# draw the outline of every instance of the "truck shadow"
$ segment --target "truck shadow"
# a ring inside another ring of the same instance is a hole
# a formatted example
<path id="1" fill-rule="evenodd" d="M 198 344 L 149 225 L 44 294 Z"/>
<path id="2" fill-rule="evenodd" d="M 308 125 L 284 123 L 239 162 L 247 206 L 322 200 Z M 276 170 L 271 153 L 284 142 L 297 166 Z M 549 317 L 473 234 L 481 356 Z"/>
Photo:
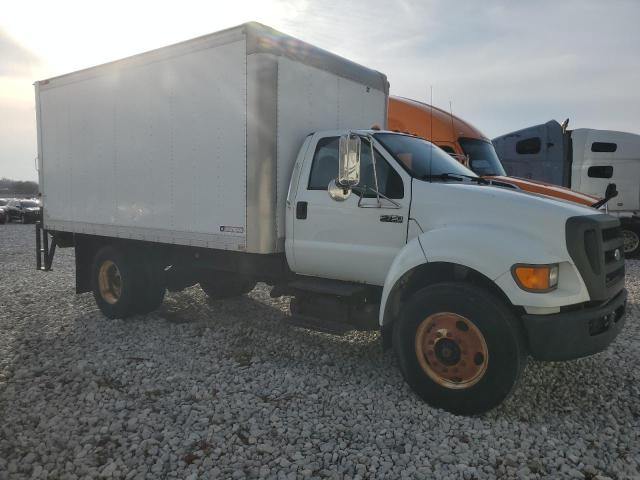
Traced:
<path id="1" fill-rule="evenodd" d="M 324 383 L 346 389 L 367 389 L 386 396 L 385 400 L 430 415 L 433 409 L 419 399 L 403 381 L 391 351 L 383 352 L 379 332 L 352 332 L 339 336 L 293 327 L 287 324 L 287 299 L 270 299 L 264 286 L 240 298 L 210 302 L 198 288 L 168 295 L 165 304 L 156 312 L 116 322 L 103 318 L 93 303 L 90 295 L 75 296 L 62 284 L 56 288 L 60 293 L 59 301 L 73 303 L 71 321 L 60 328 L 39 331 L 33 326 L 50 319 L 36 315 L 22 329 L 13 332 L 13 349 L 22 351 L 18 364 L 8 366 L 5 382 L 28 382 L 27 374 L 47 375 L 47 363 L 65 360 L 70 371 L 57 370 L 60 378 L 72 378 L 76 363 L 98 356 L 102 358 L 122 358 L 123 362 L 163 362 L 166 351 L 175 356 L 196 356 L 196 364 L 215 372 L 217 361 L 233 362 L 242 376 L 251 377 L 251 369 L 271 369 L 276 376 L 290 374 L 309 376 L 309 390 L 318 393 L 314 381 Z M 638 343 L 628 339 L 640 339 L 638 324 L 628 321 L 622 334 L 607 351 L 592 357 L 561 363 L 530 362 L 519 385 L 509 399 L 496 409 L 478 418 L 487 428 L 502 419 L 534 427 L 565 422 L 585 425 L 594 418 L 615 415 L 640 419 L 637 386 L 640 382 L 640 370 L 634 367 L 638 362 Z M 131 338 L 129 345 L 137 345 L 141 352 L 127 352 L 119 338 Z M 162 345 L 145 349 L 151 324 L 155 341 Z M 0 393 L 1 400 L 10 402 L 11 392 L 6 390 Z M 13 378 L 18 369 L 29 373 Z M 634 304 L 629 315 L 638 315 Z M 302 389 L 298 394 L 303 397 L 308 393 Z M 120 380 L 114 379 L 112 383 L 119 386 Z M 53 315 L 53 306 L 46 315 Z"/>
<path id="2" fill-rule="evenodd" d="M 293 362 L 305 371 L 317 368 L 319 363 L 331 368 L 344 363 L 350 365 L 348 372 L 335 372 L 334 381 L 343 383 L 364 377 L 384 388 L 397 389 L 405 398 L 418 403 L 422 402 L 402 380 L 392 352 L 384 352 L 379 333 L 350 331 L 342 337 L 289 326 L 286 322 L 288 313 L 284 299 L 275 307 L 264 302 L 273 302 L 264 291 L 255 291 L 249 296 L 223 301 L 192 303 L 186 306 L 180 301 L 175 304 L 168 303 L 165 313 L 159 313 L 169 322 L 184 322 L 193 321 L 194 316 L 207 319 L 200 322 L 201 328 L 230 328 L 235 339 L 231 351 L 242 367 L 251 367 L 251 358 L 267 353 L 275 366 L 290 367 Z M 640 418 L 640 405 L 628 400 L 638 397 L 629 391 L 640 381 L 639 370 L 632 371 L 633 362 L 622 360 L 620 354 L 637 357 L 637 351 L 624 352 L 624 337 L 629 335 L 638 336 L 637 327 L 628 327 L 607 351 L 591 357 L 572 361 L 555 363 L 530 361 L 519 384 L 508 400 L 496 409 L 484 415 L 487 420 L 506 417 L 529 424 L 546 423 L 549 417 L 561 417 L 581 422 L 586 418 L 605 415 L 612 407 L 629 410 L 635 418 Z M 292 348 L 281 349 L 283 343 Z"/>

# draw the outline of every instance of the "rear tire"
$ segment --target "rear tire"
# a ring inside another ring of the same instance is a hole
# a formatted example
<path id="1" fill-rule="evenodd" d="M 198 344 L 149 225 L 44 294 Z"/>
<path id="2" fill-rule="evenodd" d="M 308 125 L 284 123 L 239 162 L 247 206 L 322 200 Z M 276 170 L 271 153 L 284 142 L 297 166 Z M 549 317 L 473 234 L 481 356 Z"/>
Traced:
<path id="1" fill-rule="evenodd" d="M 527 362 L 527 349 L 518 319 L 502 301 L 485 290 L 469 284 L 459 283 L 441 283 L 421 289 L 409 299 L 393 327 L 393 346 L 403 377 L 415 392 L 430 405 L 463 415 L 479 414 L 494 408 L 506 399 L 518 381 Z"/>
<path id="2" fill-rule="evenodd" d="M 640 226 L 637 224 L 622 224 L 622 232 L 624 240 L 624 253 L 626 258 L 640 258 Z"/>
<path id="3" fill-rule="evenodd" d="M 146 314 L 155 311 L 163 302 L 166 290 L 165 272 L 163 266 L 158 260 L 153 251 L 148 252 L 140 252 L 139 261 L 139 267 L 141 274 L 141 292 L 137 302 L 137 313 L 142 314 Z"/>
<path id="4" fill-rule="evenodd" d="M 216 271 L 206 278 L 200 280 L 200 286 L 210 299 L 220 299 L 229 298 L 242 295 L 250 292 L 256 286 L 256 281 L 249 277 L 237 273 L 229 272 Z"/>
<path id="5" fill-rule="evenodd" d="M 144 279 L 141 270 L 137 266 L 131 251 L 110 246 L 106 246 L 97 251 L 93 261 L 91 271 L 91 281 L 93 293 L 97 306 L 105 316 L 112 319 L 119 318 L 126 318 L 139 312 L 139 296 L 143 290 L 142 286 Z"/>

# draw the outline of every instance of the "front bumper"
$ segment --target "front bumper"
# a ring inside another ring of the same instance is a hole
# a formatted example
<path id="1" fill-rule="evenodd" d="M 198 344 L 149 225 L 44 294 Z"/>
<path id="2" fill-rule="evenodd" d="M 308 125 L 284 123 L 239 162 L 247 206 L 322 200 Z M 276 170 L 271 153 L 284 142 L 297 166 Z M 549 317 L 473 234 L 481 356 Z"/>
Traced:
<path id="1" fill-rule="evenodd" d="M 523 324 L 526 331 L 531 355 L 538 360 L 553 361 L 569 360 L 586 356 L 603 351 L 621 331 L 625 322 L 627 292 L 624 288 L 610 301 L 603 305 L 595 307 L 549 315 L 534 315 L 526 314 L 522 316 Z"/>

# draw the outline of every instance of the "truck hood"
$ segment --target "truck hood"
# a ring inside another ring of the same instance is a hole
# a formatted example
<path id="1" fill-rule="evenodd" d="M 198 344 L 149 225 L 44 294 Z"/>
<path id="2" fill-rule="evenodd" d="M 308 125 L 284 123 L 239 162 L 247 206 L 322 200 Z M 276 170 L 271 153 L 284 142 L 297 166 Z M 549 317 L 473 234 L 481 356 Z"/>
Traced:
<path id="1" fill-rule="evenodd" d="M 547 196 L 548 197 L 560 199 L 583 205 L 590 206 L 599 201 L 601 198 L 574 191 L 568 188 L 555 185 L 540 181 L 509 176 L 493 176 L 484 178 L 491 182 L 495 182 L 495 186 L 513 186 L 521 190 Z"/>
<path id="2" fill-rule="evenodd" d="M 540 195 L 499 187 L 468 183 L 448 182 L 435 182 L 431 183 L 413 179 L 411 211 L 410 215 L 424 232 L 435 229 L 456 226 L 464 226 L 466 231 L 474 225 L 503 231 L 516 231 L 521 235 L 531 238 L 539 238 L 544 245 L 556 245 L 563 251 L 566 247 L 565 226 L 568 217 L 603 214 L 594 209 Z"/>

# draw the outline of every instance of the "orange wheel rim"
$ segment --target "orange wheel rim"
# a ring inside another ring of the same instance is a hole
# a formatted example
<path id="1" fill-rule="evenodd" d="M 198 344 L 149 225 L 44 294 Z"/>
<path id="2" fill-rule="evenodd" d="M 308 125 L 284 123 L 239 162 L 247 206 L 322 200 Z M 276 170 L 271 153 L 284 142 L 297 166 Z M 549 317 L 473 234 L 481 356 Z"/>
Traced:
<path id="1" fill-rule="evenodd" d="M 122 290 L 122 280 L 120 272 L 116 264 L 109 260 L 105 260 L 100 267 L 98 277 L 98 283 L 100 295 L 107 303 L 112 304 L 116 303 L 121 296 Z"/>
<path id="2" fill-rule="evenodd" d="M 416 332 L 415 347 L 416 355 L 419 363 L 424 372 L 434 381 L 444 387 L 454 389 L 464 389 L 475 385 L 485 374 L 489 360 L 488 349 L 484 337 L 475 324 L 465 317 L 454 313 L 442 312 L 431 315 L 421 322 Z"/>

